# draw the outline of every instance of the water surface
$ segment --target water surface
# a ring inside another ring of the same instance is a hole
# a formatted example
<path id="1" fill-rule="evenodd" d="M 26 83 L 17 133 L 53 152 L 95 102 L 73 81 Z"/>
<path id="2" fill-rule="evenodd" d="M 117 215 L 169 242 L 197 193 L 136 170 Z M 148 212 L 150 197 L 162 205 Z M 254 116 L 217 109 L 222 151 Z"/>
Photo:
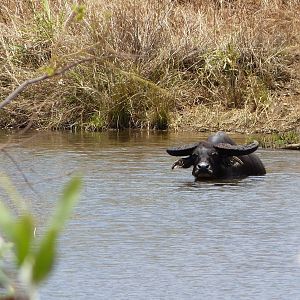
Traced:
<path id="1" fill-rule="evenodd" d="M 72 218 L 60 239 L 59 248 L 59 260 L 52 275 L 40 291 L 41 299 L 249 299 L 300 299 L 300 151 L 258 150 L 258 154 L 264 162 L 268 173 L 261 177 L 250 177 L 240 180 L 195 183 L 190 170 L 170 170 L 175 159 L 164 152 L 166 147 L 193 142 L 206 137 L 200 134 L 172 133 L 95 133 L 85 134 L 63 133 L 40 133 L 32 132 L 22 137 L 12 136 L 13 147 L 8 151 L 15 159 L 36 192 L 32 191 L 14 164 L 4 154 L 0 156 L 1 169 L 11 177 L 32 208 L 37 218 L 39 235 L 54 206 L 63 185 L 75 171 L 83 174 L 84 185 L 81 199 Z M 4 143 L 10 137 L 1 133 L 0 142 Z M 236 136 L 237 141 L 243 143 L 246 136 Z"/>

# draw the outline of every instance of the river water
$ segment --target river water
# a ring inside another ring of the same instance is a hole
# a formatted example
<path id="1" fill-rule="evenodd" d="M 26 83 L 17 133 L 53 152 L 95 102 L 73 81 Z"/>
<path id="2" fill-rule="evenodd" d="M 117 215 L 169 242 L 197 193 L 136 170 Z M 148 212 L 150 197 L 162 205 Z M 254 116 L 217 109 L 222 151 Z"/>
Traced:
<path id="1" fill-rule="evenodd" d="M 167 155 L 165 151 L 167 147 L 194 142 L 207 137 L 203 134 L 171 133 L 124 132 L 92 133 L 45 133 L 31 132 L 21 136 L 0 134 L 0 144 L 11 138 L 12 148 L 7 149 L 31 184 L 31 189 L 14 163 L 4 154 L 0 155 L 1 171 L 9 175 L 34 212 L 38 222 L 37 235 L 41 232 L 54 207 L 63 185 L 69 180 L 72 173 L 81 172 L 84 184 L 80 201 L 59 242 L 57 264 L 49 279 L 40 290 L 41 299 L 224 299 L 300 299 L 300 151 L 257 150 L 267 169 L 267 176 L 251 177 L 241 180 L 194 183 L 190 168 L 171 170 L 171 166 L 176 158 Z M 234 136 L 239 143 L 245 142 L 245 136 Z"/>

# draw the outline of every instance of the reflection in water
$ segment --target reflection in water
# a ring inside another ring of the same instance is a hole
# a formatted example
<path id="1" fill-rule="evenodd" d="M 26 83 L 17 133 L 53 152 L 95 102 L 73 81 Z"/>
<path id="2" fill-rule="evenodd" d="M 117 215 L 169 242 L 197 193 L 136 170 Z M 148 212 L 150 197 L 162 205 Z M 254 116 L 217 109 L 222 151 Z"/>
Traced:
<path id="1" fill-rule="evenodd" d="M 11 153 L 39 192 L 38 196 L 28 189 L 15 167 L 5 156 L 1 156 L 1 168 L 18 183 L 18 188 L 31 203 L 40 224 L 39 233 L 55 204 L 63 183 L 67 181 L 71 172 L 82 171 L 85 183 L 82 198 L 69 225 L 61 238 L 59 246 L 59 261 L 51 279 L 41 290 L 41 299 L 267 299 L 300 299 L 300 266 L 298 262 L 300 247 L 300 153 L 291 151 L 273 151 L 259 150 L 259 154 L 266 166 L 268 175 L 260 177 L 251 177 L 241 180 L 231 180 L 212 182 L 195 182 L 190 170 L 171 170 L 173 159 L 164 152 L 170 145 L 193 142 L 204 137 L 197 134 L 124 133 L 110 132 L 106 133 L 49 133 L 29 134 L 25 138 L 13 137 L 13 143 L 20 145 L 10 149 Z M 0 135 L 2 143 L 6 138 Z"/>
<path id="2" fill-rule="evenodd" d="M 187 182 L 186 183 L 187 186 L 198 188 L 206 188 L 213 185 L 216 186 L 236 186 L 243 183 L 243 179 L 239 179 L 233 178 L 235 179 L 213 179 L 201 181 Z"/>

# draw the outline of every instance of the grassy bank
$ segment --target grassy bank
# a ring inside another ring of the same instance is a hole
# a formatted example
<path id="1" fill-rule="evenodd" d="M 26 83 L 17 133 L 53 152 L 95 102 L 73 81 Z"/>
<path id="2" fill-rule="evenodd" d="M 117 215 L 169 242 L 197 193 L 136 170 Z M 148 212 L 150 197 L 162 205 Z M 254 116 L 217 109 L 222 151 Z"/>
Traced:
<path id="1" fill-rule="evenodd" d="M 15 88 L 26 79 L 35 77 L 44 72 L 52 72 L 79 59 L 94 57 L 92 61 L 73 68 L 63 76 L 58 76 L 28 88 L 17 99 L 0 111 L 0 127 L 23 127 L 31 123 L 33 127 L 52 129 L 63 128 L 75 128 L 87 130 L 99 130 L 109 128 L 138 128 L 215 130 L 263 132 L 292 130 L 300 127 L 300 49 L 299 45 L 300 35 L 300 1 L 258 0 L 247 1 L 189 0 L 120 0 L 106 1 L 102 0 L 80 1 L 75 6 L 73 1 L 47 0 L 22 0 L 18 1 L 4 0 L 0 8 L 1 35 L 0 52 L 0 95 L 2 101 Z"/>
<path id="2" fill-rule="evenodd" d="M 299 150 L 300 148 L 300 135 L 298 131 L 285 131 L 287 132 L 267 134 L 250 135 L 247 139 L 247 142 L 252 142 L 250 141 L 256 140 L 258 141 L 261 147 L 266 148 L 286 149 L 295 150 Z"/>

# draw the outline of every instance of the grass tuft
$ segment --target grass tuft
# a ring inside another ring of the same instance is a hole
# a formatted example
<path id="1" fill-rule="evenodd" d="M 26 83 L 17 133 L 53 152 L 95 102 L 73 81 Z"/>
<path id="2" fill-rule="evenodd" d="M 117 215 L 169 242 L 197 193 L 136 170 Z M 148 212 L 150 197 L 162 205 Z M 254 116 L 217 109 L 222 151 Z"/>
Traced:
<path id="1" fill-rule="evenodd" d="M 56 129 L 60 128 L 94 130 L 131 128 L 178 129 L 187 127 L 199 130 L 213 130 L 217 128 L 228 130 L 272 131 L 293 129 L 299 126 L 299 111 L 300 62 L 299 41 L 300 21 L 299 17 L 300 1 L 262 0 L 231 1 L 205 0 L 138 0 L 88 1 L 74 6 L 72 1 L 45 0 L 41 1 L 7 0 L 0 6 L 0 95 L 2 100 L 24 80 L 34 77 L 43 72 L 49 73 L 77 59 L 92 55 L 98 58 L 94 62 L 78 66 L 61 78 L 54 78 L 36 86 L 32 86 L 1 112 L 0 127 L 24 127 L 31 121 L 32 126 L 47 129 Z"/>
<path id="2" fill-rule="evenodd" d="M 287 145 L 299 144 L 300 142 L 300 136 L 299 132 L 295 131 L 286 131 L 288 132 L 278 133 L 274 133 L 269 135 L 265 135 L 256 137 L 262 147 L 267 148 L 283 148 Z"/>

